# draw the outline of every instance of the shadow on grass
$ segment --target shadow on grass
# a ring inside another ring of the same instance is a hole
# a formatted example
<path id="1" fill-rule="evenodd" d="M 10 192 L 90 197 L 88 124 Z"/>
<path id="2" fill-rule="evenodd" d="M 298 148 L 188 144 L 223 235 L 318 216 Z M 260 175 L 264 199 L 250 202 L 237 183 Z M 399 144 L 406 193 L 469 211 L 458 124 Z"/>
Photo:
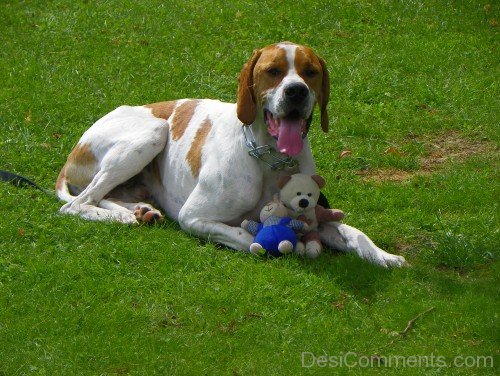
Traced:
<path id="1" fill-rule="evenodd" d="M 429 288 L 438 296 L 461 295 L 468 287 L 469 281 L 464 280 L 469 271 L 474 272 L 475 269 L 451 268 L 440 266 L 441 262 L 435 257 L 430 261 L 422 255 L 414 260 L 415 265 L 405 268 L 385 269 L 361 259 L 356 255 L 327 250 L 317 259 L 313 260 L 298 257 L 294 255 L 277 259 L 260 259 L 242 252 L 237 252 L 223 246 L 207 242 L 182 232 L 177 222 L 167 219 L 152 226 L 143 225 L 135 227 L 133 231 L 144 232 L 140 227 L 149 227 L 148 236 L 156 236 L 170 239 L 173 234 L 178 241 L 188 244 L 193 240 L 199 245 L 191 248 L 191 255 L 182 257 L 196 258 L 195 254 L 206 253 L 201 257 L 212 257 L 214 266 L 226 261 L 228 257 L 237 264 L 258 263 L 266 264 L 278 274 L 281 268 L 299 277 L 305 274 L 310 274 L 316 276 L 325 284 L 329 284 L 342 294 L 349 295 L 362 302 L 368 300 L 373 303 L 381 296 L 394 289 L 394 285 L 402 285 L 411 290 L 416 281 L 425 281 L 425 285 Z M 452 251 L 453 256 L 458 257 L 458 252 Z M 166 229 L 168 233 L 162 233 Z"/>
<path id="2" fill-rule="evenodd" d="M 348 294 L 364 300 L 368 299 L 371 301 L 376 299 L 376 295 L 384 291 L 394 279 L 394 273 L 399 273 L 400 271 L 396 269 L 388 269 L 377 266 L 361 259 L 356 255 L 327 250 L 321 257 L 315 260 L 302 259 L 300 263 L 301 268 L 339 286 L 342 291 Z"/>
<path id="3" fill-rule="evenodd" d="M 387 287 L 403 273 L 400 269 L 389 269 L 378 266 L 361 259 L 357 255 L 327 250 L 318 258 L 313 260 L 299 257 L 295 254 L 278 258 L 259 258 L 243 252 L 238 252 L 219 244 L 212 243 L 208 241 L 187 235 L 190 238 L 196 241 L 203 252 L 218 252 L 232 254 L 231 258 L 237 258 L 244 263 L 249 259 L 253 262 L 266 264 L 277 270 L 282 269 L 295 275 L 311 274 L 317 276 L 327 284 L 335 285 L 345 294 L 364 300 L 368 299 L 374 300 L 376 295 L 384 292 Z M 161 228 L 167 228 L 182 232 L 176 222 L 166 220 L 160 224 L 156 224 Z M 206 255 L 217 259 L 221 256 L 216 254 Z"/>

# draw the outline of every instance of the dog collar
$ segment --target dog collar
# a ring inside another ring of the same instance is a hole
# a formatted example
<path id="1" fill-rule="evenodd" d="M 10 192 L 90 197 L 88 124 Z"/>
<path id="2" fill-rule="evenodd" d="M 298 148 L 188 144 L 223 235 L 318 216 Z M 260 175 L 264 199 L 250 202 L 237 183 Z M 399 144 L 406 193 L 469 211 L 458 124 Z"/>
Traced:
<path id="1" fill-rule="evenodd" d="M 271 168 L 271 170 L 278 171 L 284 170 L 292 173 L 299 172 L 299 163 L 298 161 L 279 152 L 269 145 L 258 146 L 253 133 L 252 126 L 243 125 L 242 129 L 246 145 L 249 149 L 248 154 L 262 162 Z"/>

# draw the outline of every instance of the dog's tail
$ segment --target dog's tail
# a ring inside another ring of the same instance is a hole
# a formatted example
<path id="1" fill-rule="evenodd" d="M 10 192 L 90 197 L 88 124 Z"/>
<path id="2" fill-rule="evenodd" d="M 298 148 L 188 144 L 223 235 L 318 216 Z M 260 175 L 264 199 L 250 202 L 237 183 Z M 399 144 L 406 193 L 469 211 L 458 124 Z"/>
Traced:
<path id="1" fill-rule="evenodd" d="M 55 189 L 57 197 L 62 201 L 69 202 L 73 201 L 76 197 L 71 194 L 66 177 L 66 169 L 64 166 L 61 170 L 57 179 Z"/>

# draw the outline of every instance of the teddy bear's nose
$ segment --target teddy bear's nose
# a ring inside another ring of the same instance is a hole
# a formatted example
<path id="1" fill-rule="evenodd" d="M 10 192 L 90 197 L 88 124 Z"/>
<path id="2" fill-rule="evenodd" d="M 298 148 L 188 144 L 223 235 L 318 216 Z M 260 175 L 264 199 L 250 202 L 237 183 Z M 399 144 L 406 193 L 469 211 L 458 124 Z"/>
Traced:
<path id="1" fill-rule="evenodd" d="M 304 208 L 305 208 L 309 206 L 309 201 L 306 199 L 301 199 L 299 202 L 299 207 Z"/>

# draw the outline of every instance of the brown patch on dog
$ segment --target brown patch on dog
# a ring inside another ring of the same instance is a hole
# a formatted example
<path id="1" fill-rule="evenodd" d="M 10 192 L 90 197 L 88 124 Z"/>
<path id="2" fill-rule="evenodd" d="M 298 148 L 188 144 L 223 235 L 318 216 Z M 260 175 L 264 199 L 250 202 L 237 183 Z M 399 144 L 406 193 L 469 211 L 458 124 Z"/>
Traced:
<path id="1" fill-rule="evenodd" d="M 369 181 L 382 182 L 388 181 L 397 182 L 405 182 L 417 176 L 426 176 L 438 171 L 450 160 L 460 162 L 476 155 L 494 152 L 497 148 L 490 142 L 486 140 L 476 140 L 463 137 L 459 131 L 453 130 L 442 133 L 433 139 L 424 139 L 420 141 L 427 145 L 428 151 L 426 155 L 420 158 L 420 170 L 414 171 L 407 171 L 394 168 L 382 168 L 378 169 L 362 171 L 358 174 L 363 176 L 363 180 Z"/>
<path id="2" fill-rule="evenodd" d="M 186 156 L 186 160 L 191 168 L 192 173 L 194 177 L 198 177 L 201 167 L 202 149 L 205 143 L 207 137 L 212 127 L 212 123 L 208 118 L 203 121 L 200 127 L 197 131 L 192 144 Z"/>
<path id="3" fill-rule="evenodd" d="M 183 135 L 188 126 L 189 123 L 192 118 L 199 103 L 199 100 L 187 100 L 178 106 L 174 111 L 172 123 L 170 127 L 170 131 L 172 140 L 176 141 L 180 139 Z"/>
<path id="4" fill-rule="evenodd" d="M 277 45 L 272 45 L 263 49 L 253 71 L 253 85 L 256 103 L 261 105 L 265 102 L 267 91 L 279 85 L 279 84 L 288 72 L 289 68 L 285 49 L 281 48 Z M 272 74 L 273 70 L 275 70 L 276 74 Z"/>
<path id="5" fill-rule="evenodd" d="M 65 174 L 66 166 L 62 166 L 64 167 L 60 170 L 60 172 L 56 181 L 55 189 L 58 191 L 62 190 L 65 183 L 66 176 Z"/>
<path id="6" fill-rule="evenodd" d="M 70 163 L 82 165 L 94 164 L 97 161 L 93 153 L 90 149 L 90 144 L 78 144 L 72 151 L 68 157 L 68 162 Z"/>
<path id="7" fill-rule="evenodd" d="M 318 83 L 321 81 L 322 73 L 322 68 L 318 58 L 314 52 L 309 48 L 305 46 L 298 46 L 295 51 L 295 55 L 294 66 L 298 74 L 308 83 Z M 307 70 L 313 70 L 318 74 L 311 76 L 306 72 Z M 321 85 L 317 85 L 315 89 L 319 89 Z M 316 91 L 319 93 L 319 90 Z"/>
<path id="8" fill-rule="evenodd" d="M 317 102 L 320 108 L 321 114 L 321 125 L 324 132 L 328 132 L 328 121 L 327 106 L 329 99 L 330 87 L 328 69 L 327 71 L 326 63 L 313 52 L 313 50 L 305 46 L 298 46 L 295 53 L 294 66 L 298 74 L 303 78 L 305 82 L 315 93 Z"/>
<path id="9" fill-rule="evenodd" d="M 252 124 L 255 121 L 257 113 L 257 109 L 254 88 L 253 72 L 256 64 L 260 57 L 262 50 L 254 50 L 251 58 L 244 65 L 240 73 L 238 80 L 237 110 L 237 117 L 243 124 L 248 125 Z"/>
<path id="10" fill-rule="evenodd" d="M 94 177 L 96 170 L 97 161 L 94 154 L 91 150 L 89 144 L 78 144 L 70 154 L 64 167 L 63 167 L 65 178 L 68 182 L 77 186 L 84 187 L 88 185 Z"/>
<path id="11" fill-rule="evenodd" d="M 298 46 L 295 52 L 295 62 L 294 60 L 295 69 L 299 75 L 303 78 L 306 84 L 314 91 L 321 113 L 321 127 L 324 132 L 328 132 L 328 113 L 326 107 L 330 98 L 330 80 L 326 63 L 319 56 L 315 54 L 313 50 L 305 46 Z"/>
<path id="12" fill-rule="evenodd" d="M 159 102 L 145 105 L 144 107 L 149 108 L 153 111 L 152 112 L 153 116 L 167 120 L 169 119 L 173 112 L 176 104 L 178 102 L 174 101 L 166 101 L 162 102 Z"/>

